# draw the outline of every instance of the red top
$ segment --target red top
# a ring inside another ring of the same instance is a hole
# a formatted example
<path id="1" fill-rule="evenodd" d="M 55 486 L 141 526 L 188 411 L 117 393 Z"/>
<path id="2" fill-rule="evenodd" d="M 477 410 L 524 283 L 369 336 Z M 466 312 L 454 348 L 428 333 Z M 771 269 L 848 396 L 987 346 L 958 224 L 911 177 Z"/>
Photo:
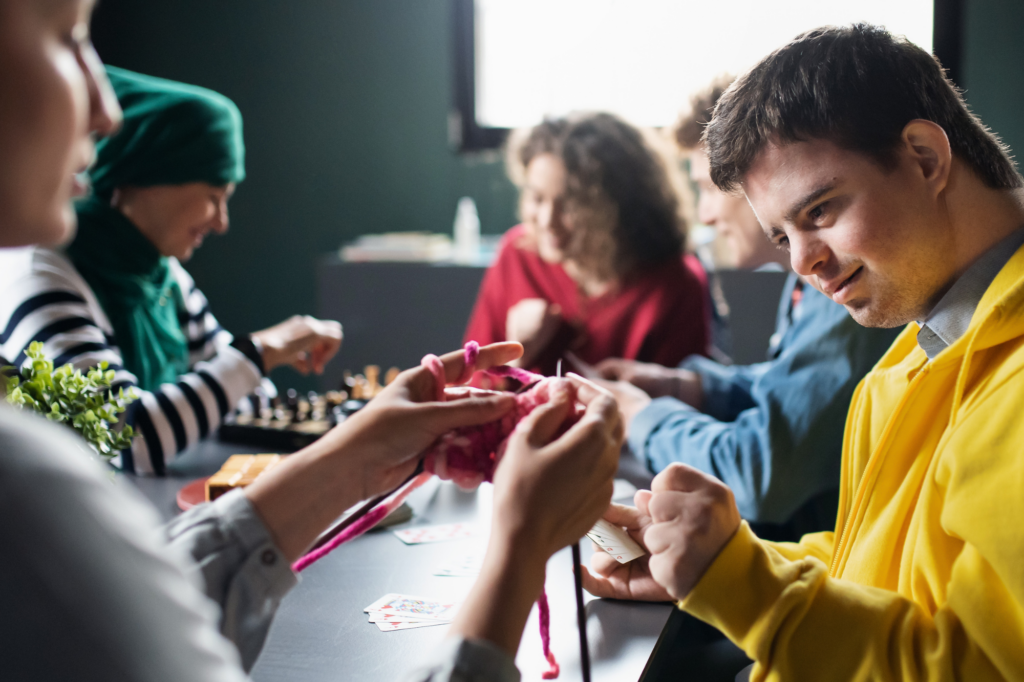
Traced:
<path id="1" fill-rule="evenodd" d="M 674 366 L 691 354 L 707 354 L 710 316 L 707 277 L 697 258 L 691 255 L 651 268 L 623 282 L 619 288 L 596 298 L 586 298 L 560 265 L 544 262 L 536 252 L 520 245 L 526 229 L 521 224 L 509 230 L 502 239 L 495 262 L 485 275 L 465 335 L 465 341 L 474 340 L 482 345 L 505 340 L 508 309 L 523 299 L 540 298 L 560 306 L 567 323 L 541 355 L 537 366 L 528 369 L 549 375 L 554 373 L 555 363 L 566 350 L 571 350 L 587 363 L 595 363 L 610 357 L 617 357 Z"/>

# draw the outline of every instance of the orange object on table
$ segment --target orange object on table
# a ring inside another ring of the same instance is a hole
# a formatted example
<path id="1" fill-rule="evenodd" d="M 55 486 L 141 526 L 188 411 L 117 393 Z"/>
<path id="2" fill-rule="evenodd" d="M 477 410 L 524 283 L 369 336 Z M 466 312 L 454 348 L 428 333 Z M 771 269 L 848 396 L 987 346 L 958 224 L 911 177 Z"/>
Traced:
<path id="1" fill-rule="evenodd" d="M 276 466 L 281 461 L 282 456 L 278 454 L 256 454 L 254 455 L 233 455 L 229 457 L 220 470 L 206 481 L 206 500 L 211 501 L 235 488 L 244 487 L 250 484 L 260 475 Z"/>

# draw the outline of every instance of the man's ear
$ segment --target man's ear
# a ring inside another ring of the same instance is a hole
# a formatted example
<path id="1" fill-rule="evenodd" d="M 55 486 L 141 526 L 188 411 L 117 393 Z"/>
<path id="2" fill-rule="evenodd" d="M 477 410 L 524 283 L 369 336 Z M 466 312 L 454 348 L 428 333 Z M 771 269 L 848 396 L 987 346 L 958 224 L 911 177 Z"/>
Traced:
<path id="1" fill-rule="evenodd" d="M 943 128 L 932 121 L 916 119 L 909 122 L 902 131 L 901 139 L 910 158 L 920 172 L 922 178 L 931 188 L 932 195 L 937 196 L 947 187 L 952 163 L 952 152 L 948 138 Z"/>

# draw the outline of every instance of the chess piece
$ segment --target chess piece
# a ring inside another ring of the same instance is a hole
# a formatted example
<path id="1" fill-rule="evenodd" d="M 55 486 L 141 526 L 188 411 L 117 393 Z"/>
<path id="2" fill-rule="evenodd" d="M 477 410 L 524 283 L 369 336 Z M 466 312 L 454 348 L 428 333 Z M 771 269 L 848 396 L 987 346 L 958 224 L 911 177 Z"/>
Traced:
<path id="1" fill-rule="evenodd" d="M 381 388 L 379 383 L 380 367 L 375 365 L 367 365 L 364 369 L 366 380 L 365 398 L 373 398 L 380 392 Z"/>
<path id="2" fill-rule="evenodd" d="M 353 379 L 353 385 L 350 394 L 352 399 L 359 400 L 368 400 L 371 396 L 367 395 L 367 382 L 365 376 L 361 374 L 357 374 Z"/>
<path id="3" fill-rule="evenodd" d="M 401 371 L 396 367 L 392 367 L 387 370 L 385 377 L 384 385 L 390 385 L 397 377 Z"/>
<path id="4" fill-rule="evenodd" d="M 290 417 L 290 421 L 296 421 L 299 413 L 299 400 L 297 391 L 294 388 L 287 389 L 285 401 L 286 410 Z"/>

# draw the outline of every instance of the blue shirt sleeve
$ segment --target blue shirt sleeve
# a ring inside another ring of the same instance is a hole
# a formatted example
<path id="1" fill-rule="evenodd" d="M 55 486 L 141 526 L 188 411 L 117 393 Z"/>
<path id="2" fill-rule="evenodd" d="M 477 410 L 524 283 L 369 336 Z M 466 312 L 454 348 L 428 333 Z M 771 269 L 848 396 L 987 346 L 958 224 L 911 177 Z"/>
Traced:
<path id="1" fill-rule="evenodd" d="M 888 348 L 901 330 L 867 329 L 854 322 L 844 308 L 808 286 L 790 324 L 784 328 L 774 360 L 743 367 L 724 367 L 707 360 L 685 363 L 701 375 L 706 413 L 701 413 L 670 397 L 655 400 L 633 420 L 628 437 L 630 448 L 654 472 L 660 471 L 673 462 L 683 462 L 717 477 L 732 488 L 741 516 L 754 522 L 784 523 L 807 500 L 838 485 L 842 442 L 846 416 L 855 387 Z"/>

